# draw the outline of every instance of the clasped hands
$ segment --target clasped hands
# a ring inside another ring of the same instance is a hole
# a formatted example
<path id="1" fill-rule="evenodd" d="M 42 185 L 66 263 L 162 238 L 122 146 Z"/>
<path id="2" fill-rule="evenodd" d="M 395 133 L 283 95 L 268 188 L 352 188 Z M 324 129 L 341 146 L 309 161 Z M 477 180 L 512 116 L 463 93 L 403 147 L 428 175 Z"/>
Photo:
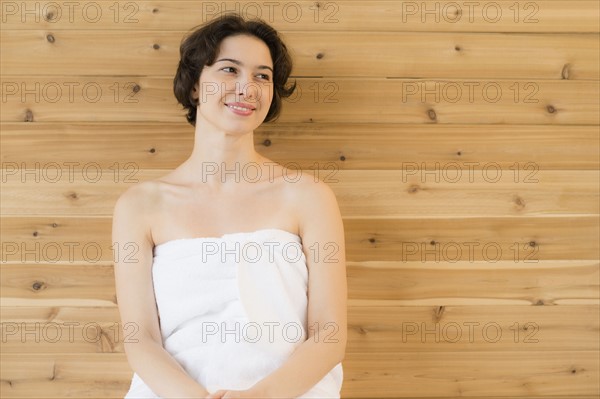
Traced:
<path id="1" fill-rule="evenodd" d="M 266 398 L 265 392 L 259 392 L 256 388 L 251 388 L 246 390 L 228 390 L 224 389 L 222 390 L 218 390 L 214 392 L 209 394 L 205 399 L 231 399 L 235 398 L 256 399 L 262 399 Z"/>

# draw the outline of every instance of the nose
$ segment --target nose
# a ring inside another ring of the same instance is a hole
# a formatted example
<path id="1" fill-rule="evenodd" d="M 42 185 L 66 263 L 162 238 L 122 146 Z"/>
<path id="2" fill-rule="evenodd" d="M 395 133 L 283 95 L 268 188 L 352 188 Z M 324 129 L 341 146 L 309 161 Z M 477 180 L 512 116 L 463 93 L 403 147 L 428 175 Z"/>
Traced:
<path id="1" fill-rule="evenodd" d="M 251 74 L 246 74 L 244 78 L 240 78 L 237 84 L 239 84 L 237 91 L 240 96 L 246 100 L 250 102 L 255 102 L 259 98 L 260 92 L 260 88 L 258 84 L 252 80 Z"/>

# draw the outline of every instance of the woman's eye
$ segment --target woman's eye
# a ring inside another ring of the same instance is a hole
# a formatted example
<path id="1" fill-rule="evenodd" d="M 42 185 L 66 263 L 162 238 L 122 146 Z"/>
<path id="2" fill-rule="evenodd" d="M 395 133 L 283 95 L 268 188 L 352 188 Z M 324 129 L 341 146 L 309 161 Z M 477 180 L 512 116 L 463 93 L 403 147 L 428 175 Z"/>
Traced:
<path id="1" fill-rule="evenodd" d="M 231 70 L 231 72 L 234 72 L 236 71 L 236 68 L 232 67 L 223 67 L 225 68 L 220 69 L 226 72 L 230 72 L 230 71 L 227 70 Z M 269 81 L 270 79 L 269 75 L 265 74 L 259 74 L 258 76 L 262 77 L 261 78 L 266 80 Z"/>

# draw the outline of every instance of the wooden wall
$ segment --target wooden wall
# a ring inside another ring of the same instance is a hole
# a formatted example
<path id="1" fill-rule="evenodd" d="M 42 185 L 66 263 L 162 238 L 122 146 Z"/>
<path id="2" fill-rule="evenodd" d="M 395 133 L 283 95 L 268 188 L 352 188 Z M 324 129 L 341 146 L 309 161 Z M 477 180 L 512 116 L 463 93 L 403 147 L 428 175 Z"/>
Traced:
<path id="1" fill-rule="evenodd" d="M 595 398 L 599 393 L 599 93 L 599 6 L 596 0 L 559 1 L 555 0 L 474 2 L 424 1 L 301 1 L 292 2 L 120 1 L 77 2 L 1 1 L 1 57 L 2 230 L 1 299 L 2 345 L 1 397 L 123 397 L 133 374 L 124 356 L 114 286 L 111 244 L 111 218 L 114 201 L 129 185 L 162 175 L 190 156 L 193 134 L 171 92 L 180 41 L 186 31 L 225 10 L 238 10 L 246 16 L 260 15 L 280 31 L 292 50 L 300 94 L 285 103 L 281 119 L 254 132 L 258 151 L 282 164 L 316 173 L 337 192 L 348 240 L 349 339 L 342 396 L 349 398 L 453 397 L 524 398 Z"/>

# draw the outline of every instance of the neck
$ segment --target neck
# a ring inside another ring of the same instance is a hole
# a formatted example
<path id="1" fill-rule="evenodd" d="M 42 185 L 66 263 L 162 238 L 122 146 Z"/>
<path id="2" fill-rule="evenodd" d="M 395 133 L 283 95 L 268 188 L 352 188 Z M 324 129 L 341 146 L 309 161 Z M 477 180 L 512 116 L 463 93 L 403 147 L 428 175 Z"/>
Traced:
<path id="1" fill-rule="evenodd" d="M 240 133 L 222 131 L 197 123 L 195 130 L 195 139 L 192 153 L 184 164 L 184 169 L 190 173 L 193 179 L 212 189 L 218 190 L 235 187 L 249 179 L 254 179 L 258 173 L 262 173 L 267 165 L 263 165 L 265 159 L 254 149 L 254 132 Z"/>

